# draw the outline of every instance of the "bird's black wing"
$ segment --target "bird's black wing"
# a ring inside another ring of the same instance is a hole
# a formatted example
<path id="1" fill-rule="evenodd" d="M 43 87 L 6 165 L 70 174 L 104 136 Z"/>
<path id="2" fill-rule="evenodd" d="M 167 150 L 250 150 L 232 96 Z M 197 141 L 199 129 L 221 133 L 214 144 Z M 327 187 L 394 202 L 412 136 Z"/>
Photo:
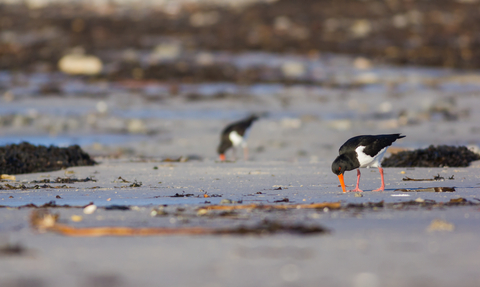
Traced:
<path id="1" fill-rule="evenodd" d="M 252 116 L 248 118 L 237 122 L 235 122 L 229 125 L 222 131 L 222 135 L 229 135 L 231 131 L 236 131 L 239 135 L 243 136 L 248 128 L 250 127 L 253 122 L 254 121 L 258 119 L 258 117 L 254 116 Z"/>
<path id="2" fill-rule="evenodd" d="M 339 154 L 342 154 L 354 151 L 357 147 L 361 146 L 365 146 L 365 149 L 362 151 L 366 154 L 373 157 L 379 153 L 382 149 L 389 146 L 398 139 L 405 137 L 399 134 L 384 134 L 380 135 L 363 135 L 354 137 L 350 139 L 346 142 L 340 147 Z"/>
<path id="3" fill-rule="evenodd" d="M 389 146 L 398 139 L 401 138 L 406 137 L 399 134 L 384 134 L 382 135 L 377 135 L 372 137 L 374 137 L 373 141 L 369 138 L 369 143 L 365 148 L 363 151 L 366 154 L 373 157 L 378 154 L 381 150 Z M 362 142 L 360 145 L 364 145 Z"/>

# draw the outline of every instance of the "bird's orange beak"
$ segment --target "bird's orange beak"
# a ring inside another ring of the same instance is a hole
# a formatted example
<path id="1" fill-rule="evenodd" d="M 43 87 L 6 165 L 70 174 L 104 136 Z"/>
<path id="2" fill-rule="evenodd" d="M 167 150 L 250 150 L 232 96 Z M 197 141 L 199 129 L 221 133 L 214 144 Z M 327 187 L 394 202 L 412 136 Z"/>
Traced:
<path id="1" fill-rule="evenodd" d="M 344 181 L 344 176 L 343 174 L 339 174 L 338 176 L 343 192 L 346 192 L 346 189 Z"/>
<path id="2" fill-rule="evenodd" d="M 220 154 L 219 157 L 221 161 L 225 161 L 226 159 L 225 154 Z"/>

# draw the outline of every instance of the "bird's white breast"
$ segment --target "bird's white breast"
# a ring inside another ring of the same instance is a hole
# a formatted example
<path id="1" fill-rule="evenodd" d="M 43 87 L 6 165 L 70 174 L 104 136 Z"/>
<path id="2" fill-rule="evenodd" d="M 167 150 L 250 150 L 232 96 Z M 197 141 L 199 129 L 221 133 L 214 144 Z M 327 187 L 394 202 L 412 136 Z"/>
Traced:
<path id="1" fill-rule="evenodd" d="M 373 157 L 366 154 L 362 151 L 365 149 L 365 146 L 360 146 L 355 149 L 355 150 L 357 154 L 357 158 L 360 164 L 360 168 L 367 167 L 381 167 L 381 160 L 385 153 L 387 149 L 387 147 L 386 147 L 379 151 L 379 153 Z"/>
<path id="2" fill-rule="evenodd" d="M 230 141 L 231 141 L 233 146 L 245 145 L 245 142 L 244 137 L 243 137 L 236 132 L 237 131 L 234 131 L 230 132 L 229 137 Z"/>

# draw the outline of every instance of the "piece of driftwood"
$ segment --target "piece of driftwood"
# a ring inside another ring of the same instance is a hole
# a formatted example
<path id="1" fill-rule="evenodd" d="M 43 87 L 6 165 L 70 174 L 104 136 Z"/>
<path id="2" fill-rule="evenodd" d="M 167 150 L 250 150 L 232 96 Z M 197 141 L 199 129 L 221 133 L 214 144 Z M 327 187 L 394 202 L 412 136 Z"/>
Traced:
<path id="1" fill-rule="evenodd" d="M 56 214 L 52 214 L 45 209 L 33 211 L 30 217 L 30 223 L 31 227 L 40 232 L 52 232 L 67 236 L 80 237 L 120 236 L 145 236 L 182 235 L 269 235 L 282 232 L 303 235 L 325 233 L 329 231 L 321 226 L 298 224 L 287 224 L 275 221 L 269 221 L 265 220 L 254 226 L 240 226 L 232 228 L 216 228 L 194 227 L 178 227 L 174 228 L 168 227 L 90 227 L 79 228 L 66 224 L 57 223 L 59 216 Z"/>

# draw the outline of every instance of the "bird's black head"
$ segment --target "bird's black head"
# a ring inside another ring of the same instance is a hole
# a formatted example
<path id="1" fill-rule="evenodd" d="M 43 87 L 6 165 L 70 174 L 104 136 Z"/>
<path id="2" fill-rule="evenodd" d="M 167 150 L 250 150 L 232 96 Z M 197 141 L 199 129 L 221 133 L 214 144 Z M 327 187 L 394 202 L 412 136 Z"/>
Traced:
<path id="1" fill-rule="evenodd" d="M 222 141 L 218 147 L 217 150 L 218 154 L 225 154 L 225 153 L 232 145 L 233 144 L 229 141 Z"/>
<path id="2" fill-rule="evenodd" d="M 345 155 L 339 155 L 334 161 L 332 164 L 332 172 L 337 175 L 343 174 L 345 171 L 350 170 L 349 167 L 349 162 Z"/>

